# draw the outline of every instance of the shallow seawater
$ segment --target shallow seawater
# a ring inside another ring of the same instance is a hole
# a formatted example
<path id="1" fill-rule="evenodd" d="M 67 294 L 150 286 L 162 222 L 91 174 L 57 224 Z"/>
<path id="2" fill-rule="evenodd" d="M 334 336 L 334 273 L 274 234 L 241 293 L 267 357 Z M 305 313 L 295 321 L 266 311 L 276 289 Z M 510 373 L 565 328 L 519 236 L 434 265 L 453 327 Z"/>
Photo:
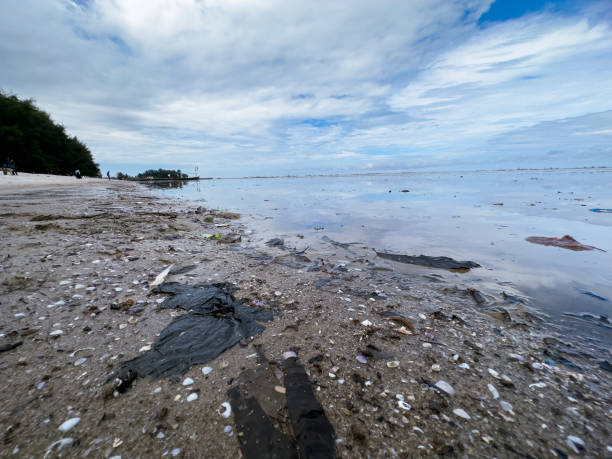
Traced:
<path id="1" fill-rule="evenodd" d="M 200 202 L 204 206 L 248 214 L 254 220 L 262 243 L 268 237 L 285 236 L 289 246 L 334 252 L 341 258 L 343 249 L 332 247 L 320 239 L 325 235 L 339 242 L 360 242 L 350 247 L 371 253 L 372 261 L 377 258 L 372 249 L 410 255 L 448 256 L 460 260 L 472 260 L 483 266 L 463 274 L 428 268 L 376 262 L 416 276 L 435 273 L 442 276 L 447 283 L 477 288 L 495 297 L 504 292 L 529 298 L 529 306 L 549 316 L 549 321 L 565 333 L 577 335 L 610 348 L 612 344 L 612 328 L 598 316 L 609 317 L 612 310 L 612 213 L 594 212 L 589 209 L 612 209 L 612 171 L 603 169 L 450 173 L 419 173 L 330 177 L 222 179 L 183 182 L 182 187 L 155 189 L 161 194 Z M 536 245 L 524 240 L 530 236 L 561 237 L 567 233 L 580 242 L 603 250 L 578 252 L 556 247 Z M 598 319 L 585 320 L 567 316 L 566 312 L 577 314 L 589 313 Z"/>

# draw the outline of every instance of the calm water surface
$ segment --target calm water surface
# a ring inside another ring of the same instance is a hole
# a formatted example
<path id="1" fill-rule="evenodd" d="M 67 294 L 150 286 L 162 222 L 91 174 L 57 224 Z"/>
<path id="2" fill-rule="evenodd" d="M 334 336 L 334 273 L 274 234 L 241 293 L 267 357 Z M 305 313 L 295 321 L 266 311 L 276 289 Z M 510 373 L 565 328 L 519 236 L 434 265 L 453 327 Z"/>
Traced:
<path id="1" fill-rule="evenodd" d="M 451 283 L 474 286 L 494 296 L 504 292 L 517 293 L 529 298 L 533 307 L 549 316 L 550 321 L 565 332 L 595 340 L 610 350 L 612 343 L 612 331 L 604 321 L 589 322 L 566 316 L 564 312 L 587 313 L 609 317 L 612 310 L 612 213 L 592 212 L 593 208 L 612 209 L 612 170 L 559 170 L 553 171 L 476 172 L 472 173 L 412 173 L 408 174 L 334 177 L 219 179 L 184 183 L 181 188 L 155 189 L 161 194 L 200 202 L 205 206 L 248 214 L 255 220 L 261 242 L 272 236 L 284 236 L 291 245 L 329 251 L 331 247 L 320 239 L 324 235 L 341 242 L 361 242 L 360 246 L 410 255 L 448 256 L 460 260 L 474 260 L 483 267 L 464 274 L 408 266 L 400 268 L 415 274 L 427 274 L 435 271 Z M 560 237 L 568 233 L 580 242 L 606 250 L 577 252 L 559 248 L 534 245 L 524 240 L 530 236 Z M 295 238 L 297 234 L 305 235 L 304 239 Z"/>

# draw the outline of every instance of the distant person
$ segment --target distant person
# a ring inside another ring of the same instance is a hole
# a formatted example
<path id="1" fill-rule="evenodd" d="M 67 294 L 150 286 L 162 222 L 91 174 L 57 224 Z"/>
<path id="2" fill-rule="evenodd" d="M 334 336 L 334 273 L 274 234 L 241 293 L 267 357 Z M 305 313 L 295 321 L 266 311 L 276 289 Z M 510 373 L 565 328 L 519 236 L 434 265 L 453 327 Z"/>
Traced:
<path id="1" fill-rule="evenodd" d="M 8 167 L 7 163 L 3 163 L 2 166 L 2 170 L 4 175 L 7 175 L 8 173 Z"/>
<path id="2" fill-rule="evenodd" d="M 79 169 L 78 168 L 75 172 L 75 176 L 77 179 L 81 179 L 82 178 L 81 173 Z"/>
<path id="3" fill-rule="evenodd" d="M 11 173 L 11 175 L 18 175 L 15 161 L 9 158 L 8 161 L 8 167 Z"/>
<path id="4" fill-rule="evenodd" d="M 110 171 L 107 171 L 107 174 L 106 174 L 109 181 L 110 181 L 111 177 L 110 176 Z"/>

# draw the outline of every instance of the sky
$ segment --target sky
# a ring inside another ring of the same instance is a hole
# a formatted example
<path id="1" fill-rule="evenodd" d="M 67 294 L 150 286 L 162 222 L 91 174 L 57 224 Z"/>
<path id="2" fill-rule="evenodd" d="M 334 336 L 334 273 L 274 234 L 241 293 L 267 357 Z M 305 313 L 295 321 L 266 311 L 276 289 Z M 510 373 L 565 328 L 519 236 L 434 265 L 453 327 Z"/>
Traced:
<path id="1" fill-rule="evenodd" d="M 0 4 L 0 91 L 31 99 L 89 147 L 102 170 L 134 174 L 150 168 L 177 168 L 206 177 L 525 168 L 612 166 L 612 1 L 472 0 L 325 0 L 3 0 Z"/>

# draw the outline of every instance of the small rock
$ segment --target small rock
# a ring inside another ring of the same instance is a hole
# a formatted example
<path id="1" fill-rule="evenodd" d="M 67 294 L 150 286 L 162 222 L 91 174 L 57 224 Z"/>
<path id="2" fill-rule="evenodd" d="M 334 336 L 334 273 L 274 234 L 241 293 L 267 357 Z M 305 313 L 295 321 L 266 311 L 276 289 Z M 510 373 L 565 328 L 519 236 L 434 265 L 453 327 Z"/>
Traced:
<path id="1" fill-rule="evenodd" d="M 441 371 L 441 368 L 439 364 L 433 364 L 431 367 L 431 369 L 432 371 L 437 372 Z"/>
<path id="2" fill-rule="evenodd" d="M 367 327 L 372 326 L 372 322 L 367 319 L 361 322 L 362 325 Z"/>
<path id="3" fill-rule="evenodd" d="M 399 367 L 400 363 L 399 361 L 390 361 L 386 363 L 386 364 L 388 368 L 395 368 Z"/>
<path id="4" fill-rule="evenodd" d="M 494 370 L 489 368 L 488 371 L 490 375 L 497 379 L 500 377 L 498 372 Z"/>
<path id="5" fill-rule="evenodd" d="M 366 357 L 361 354 L 359 354 L 358 356 L 357 354 L 356 360 L 363 364 L 366 364 L 367 362 L 367 361 Z"/>
<path id="6" fill-rule="evenodd" d="M 501 402 L 500 400 L 500 406 L 501 406 L 503 410 L 508 412 L 512 415 L 514 415 L 513 408 L 511 404 L 507 402 L 502 400 Z"/>
<path id="7" fill-rule="evenodd" d="M 202 368 L 202 373 L 205 375 L 207 375 L 213 371 L 212 367 L 209 367 L 207 366 Z"/>
<path id="8" fill-rule="evenodd" d="M 283 360 L 286 360 L 290 358 L 297 358 L 297 354 L 293 351 L 287 351 L 282 354 Z"/>
<path id="9" fill-rule="evenodd" d="M 279 393 L 284 394 L 286 393 L 286 391 L 285 387 L 276 385 L 274 389 L 275 389 L 275 391 Z"/>
<path id="10" fill-rule="evenodd" d="M 194 382 L 194 380 L 192 378 L 186 377 L 182 384 L 184 386 L 192 385 Z"/>
<path id="11" fill-rule="evenodd" d="M 170 453 L 171 456 L 174 457 L 178 456 L 181 452 L 182 451 L 181 448 L 175 448 L 171 450 Z"/>
<path id="12" fill-rule="evenodd" d="M 190 402 L 194 401 L 198 399 L 198 394 L 196 393 L 192 393 L 187 397 L 187 401 Z"/>
<path id="13" fill-rule="evenodd" d="M 63 334 L 64 333 L 63 330 L 55 330 L 51 332 L 50 332 L 49 336 L 53 337 L 57 337 Z"/>
<path id="14" fill-rule="evenodd" d="M 83 357 L 84 358 L 80 358 L 74 362 L 74 366 L 79 366 L 81 365 L 87 361 L 87 358 Z"/>
<path id="15" fill-rule="evenodd" d="M 407 403 L 402 400 L 398 400 L 398 406 L 402 409 L 406 411 L 408 411 L 411 409 L 411 405 Z"/>
<path id="16" fill-rule="evenodd" d="M 233 434 L 233 430 L 232 426 L 228 425 L 224 427 L 224 431 L 228 436 L 232 436 Z"/>

